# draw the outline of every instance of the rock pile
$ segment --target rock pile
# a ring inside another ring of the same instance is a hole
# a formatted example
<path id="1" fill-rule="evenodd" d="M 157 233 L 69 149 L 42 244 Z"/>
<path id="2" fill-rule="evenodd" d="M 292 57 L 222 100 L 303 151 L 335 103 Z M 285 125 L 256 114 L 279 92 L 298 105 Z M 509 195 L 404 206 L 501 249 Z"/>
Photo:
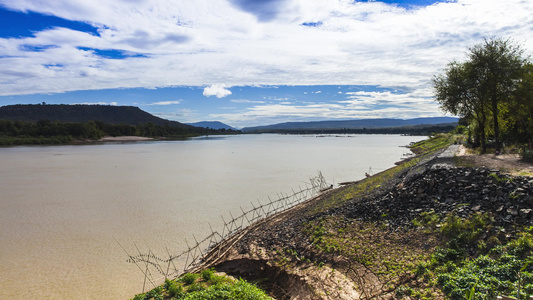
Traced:
<path id="1" fill-rule="evenodd" d="M 387 219 L 394 226 L 412 226 L 412 220 L 420 216 L 421 212 L 433 212 L 443 215 L 452 212 L 461 217 L 465 218 L 475 213 L 491 213 L 495 220 L 495 225 L 505 227 L 516 225 L 533 225 L 533 179 L 526 177 L 504 175 L 498 171 L 485 168 L 465 168 L 441 167 L 439 168 L 431 168 L 420 174 L 411 178 L 406 182 L 400 183 L 386 194 L 358 202 L 351 203 L 345 207 L 343 213 L 350 218 L 368 220 Z"/>

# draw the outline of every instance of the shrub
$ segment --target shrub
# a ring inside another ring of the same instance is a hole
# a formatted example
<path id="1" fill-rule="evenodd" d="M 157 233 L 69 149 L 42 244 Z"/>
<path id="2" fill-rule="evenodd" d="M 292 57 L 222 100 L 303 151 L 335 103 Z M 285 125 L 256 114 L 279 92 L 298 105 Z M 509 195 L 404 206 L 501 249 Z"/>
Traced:
<path id="1" fill-rule="evenodd" d="M 446 259 L 450 254 L 454 254 L 454 250 L 442 250 L 438 251 L 433 255 L 432 260 L 437 264 L 447 262 L 443 265 L 438 267 L 439 273 L 437 277 L 437 282 L 451 299 L 463 299 L 469 293 L 473 286 L 475 286 L 476 297 L 483 299 L 490 297 L 496 292 L 510 294 L 515 291 L 520 274 L 524 294 L 533 292 L 533 285 L 529 282 L 532 282 L 533 276 L 531 272 L 533 268 L 527 265 L 533 263 L 533 258 L 531 255 L 531 248 L 525 249 L 530 246 L 531 241 L 525 234 L 517 239 L 510 242 L 504 246 L 499 246 L 493 249 L 489 255 L 481 255 L 473 259 L 466 259 L 458 262 L 452 266 Z"/>
<path id="2" fill-rule="evenodd" d="M 266 295 L 264 291 L 261 290 L 254 285 L 247 282 L 243 280 L 240 280 L 233 285 L 226 284 L 220 285 L 214 285 L 200 291 L 190 293 L 186 295 L 183 299 L 190 300 L 188 299 L 201 300 L 231 300 L 235 299 L 244 300 L 271 300 L 272 298 Z"/>
<path id="3" fill-rule="evenodd" d="M 441 233 L 448 238 L 448 246 L 451 248 L 458 249 L 470 247 L 477 247 L 478 241 L 484 232 L 490 230 L 493 219 L 488 213 L 483 214 L 475 214 L 469 219 L 463 219 L 453 214 L 449 214 L 446 218 L 444 223 L 441 229 Z"/>
<path id="4" fill-rule="evenodd" d="M 179 284 L 178 284 L 174 281 L 172 281 L 167 279 L 165 282 L 165 286 L 168 291 L 170 296 L 173 297 L 179 298 L 183 296 L 184 294 L 183 286 Z"/>
<path id="5" fill-rule="evenodd" d="M 230 277 L 222 276 L 212 275 L 209 281 L 209 282 L 211 285 L 215 285 L 225 283 L 229 283 L 233 282 L 231 278 Z"/>
<path id="6" fill-rule="evenodd" d="M 161 293 L 162 293 L 163 287 L 159 286 L 146 293 L 145 297 L 143 298 L 146 299 L 163 300 L 163 297 Z"/>
<path id="7" fill-rule="evenodd" d="M 184 284 L 189 285 L 194 283 L 199 276 L 198 274 L 188 273 L 184 275 L 179 279 L 184 283 Z"/>
<path id="8" fill-rule="evenodd" d="M 197 283 L 193 283 L 187 287 L 187 292 L 190 293 L 201 291 L 203 291 L 205 289 L 202 285 Z"/>
<path id="9" fill-rule="evenodd" d="M 201 274 L 202 279 L 207 282 L 208 281 L 210 281 L 214 275 L 214 271 L 211 269 L 206 269 L 202 271 Z"/>
<path id="10" fill-rule="evenodd" d="M 135 300 L 143 300 L 145 299 L 145 295 L 147 294 L 143 293 L 141 294 L 134 295 L 136 296 L 132 299 Z"/>

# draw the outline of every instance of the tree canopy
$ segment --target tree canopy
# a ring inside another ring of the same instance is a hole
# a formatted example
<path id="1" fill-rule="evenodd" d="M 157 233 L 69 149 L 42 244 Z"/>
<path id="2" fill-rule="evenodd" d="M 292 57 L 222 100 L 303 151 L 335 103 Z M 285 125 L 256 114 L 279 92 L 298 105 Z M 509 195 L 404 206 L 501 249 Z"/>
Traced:
<path id="1" fill-rule="evenodd" d="M 474 144 L 480 144 L 482 152 L 486 152 L 488 137 L 492 140 L 497 154 L 501 151 L 502 141 L 506 143 L 521 143 L 528 142 L 530 147 L 533 129 L 532 117 L 533 113 L 533 66 L 528 58 L 524 56 L 524 49 L 508 39 L 494 38 L 485 40 L 481 43 L 469 48 L 467 60 L 463 62 L 453 61 L 448 64 L 443 73 L 434 77 L 433 84 L 436 101 L 440 103 L 443 110 L 452 114 L 460 116 L 468 122 L 470 136 Z"/>

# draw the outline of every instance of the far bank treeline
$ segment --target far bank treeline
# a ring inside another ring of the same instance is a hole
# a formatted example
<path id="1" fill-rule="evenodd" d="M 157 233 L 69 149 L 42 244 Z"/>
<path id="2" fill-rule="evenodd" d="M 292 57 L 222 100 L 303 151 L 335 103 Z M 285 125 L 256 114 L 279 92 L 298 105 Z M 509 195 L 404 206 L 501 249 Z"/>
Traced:
<path id="1" fill-rule="evenodd" d="M 419 136 L 427 136 L 434 135 L 438 133 L 446 133 L 452 131 L 457 127 L 457 123 L 443 123 L 445 124 L 425 125 L 419 125 L 395 127 L 369 128 L 344 128 L 326 129 L 328 128 L 320 129 L 272 129 L 256 130 L 244 133 L 264 133 L 287 134 L 354 134 L 395 134 Z"/>
<path id="2" fill-rule="evenodd" d="M 44 105 L 16 105 L 0 107 L 0 145 L 43 144 L 63 144 L 78 141 L 96 141 L 105 136 L 136 136 L 171 139 L 177 139 L 194 136 L 239 133 L 239 131 L 222 129 L 218 130 L 191 126 L 177 122 L 162 119 L 151 115 L 135 107 L 123 107 L 92 105 Z"/>

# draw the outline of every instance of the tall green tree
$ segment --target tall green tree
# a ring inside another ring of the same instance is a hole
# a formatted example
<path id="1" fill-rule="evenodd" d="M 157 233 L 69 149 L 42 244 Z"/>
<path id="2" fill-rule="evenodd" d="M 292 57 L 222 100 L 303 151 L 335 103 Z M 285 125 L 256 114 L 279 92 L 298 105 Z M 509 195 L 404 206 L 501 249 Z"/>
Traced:
<path id="1" fill-rule="evenodd" d="M 513 96 L 513 101 L 502 107 L 505 111 L 504 119 L 509 121 L 511 125 L 509 129 L 509 133 L 510 137 L 520 142 L 527 143 L 530 150 L 533 148 L 533 64 L 529 63 L 523 67 L 523 76 L 519 83 L 519 87 L 515 92 Z"/>
<path id="2" fill-rule="evenodd" d="M 477 79 L 480 90 L 488 101 L 492 114 L 494 135 L 496 151 L 501 152 L 499 113 L 499 105 L 506 102 L 512 101 L 513 95 L 518 89 L 523 76 L 523 68 L 527 61 L 523 56 L 524 50 L 519 46 L 512 43 L 509 39 L 505 40 L 499 39 L 485 39 L 483 43 L 471 47 L 469 56 L 472 67 L 473 76 Z"/>
<path id="3" fill-rule="evenodd" d="M 464 63 L 454 62 L 449 63 L 443 75 L 434 76 L 433 83 L 436 100 L 440 103 L 443 110 L 453 114 L 472 119 L 478 124 L 482 150 L 486 151 L 486 136 L 488 131 L 487 120 L 492 120 L 492 130 L 494 137 L 496 152 L 501 152 L 501 134 L 500 129 L 501 107 L 517 100 L 516 96 L 522 88 L 525 77 L 525 67 L 527 63 L 523 49 L 508 39 L 494 38 L 485 40 L 481 43 L 469 48 L 468 59 Z"/>
<path id="4" fill-rule="evenodd" d="M 481 97 L 482 93 L 475 77 L 473 75 L 471 63 L 460 63 L 456 61 L 452 61 L 448 65 L 443 74 L 435 76 L 433 80 L 434 91 L 437 101 L 441 104 L 441 108 L 445 111 L 461 117 L 469 121 L 471 126 L 475 131 L 476 141 L 478 139 L 484 153 L 486 150 L 486 137 L 488 117 L 487 106 L 487 100 L 483 97 Z"/>

